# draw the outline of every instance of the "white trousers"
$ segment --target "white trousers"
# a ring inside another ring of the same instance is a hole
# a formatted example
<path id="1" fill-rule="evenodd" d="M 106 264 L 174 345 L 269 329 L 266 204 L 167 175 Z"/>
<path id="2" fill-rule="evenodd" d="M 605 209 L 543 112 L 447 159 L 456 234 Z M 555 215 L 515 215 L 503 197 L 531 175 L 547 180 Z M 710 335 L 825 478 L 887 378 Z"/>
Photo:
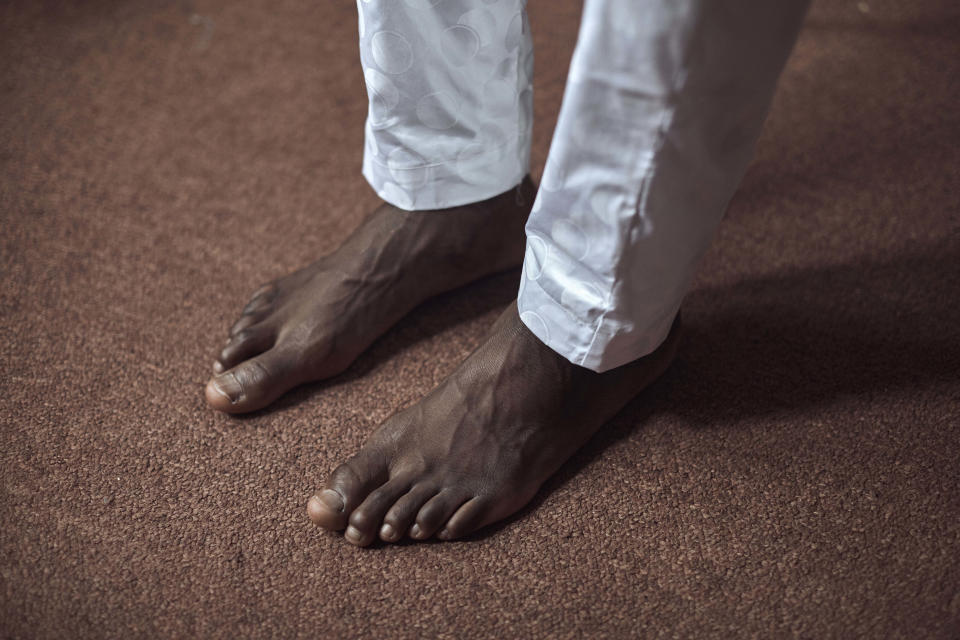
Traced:
<path id="1" fill-rule="evenodd" d="M 521 321 L 547 345 L 573 363 L 600 372 L 651 353 L 665 339 L 698 264 L 748 164 L 781 71 L 796 38 L 809 0 L 586 0 L 561 110 L 539 190 L 526 228 L 527 246 L 518 297 Z M 437 209 L 484 200 L 516 186 L 528 172 L 532 108 L 532 43 L 523 0 L 358 0 L 361 60 L 370 102 L 366 128 L 363 174 L 383 200 L 404 209 Z"/>

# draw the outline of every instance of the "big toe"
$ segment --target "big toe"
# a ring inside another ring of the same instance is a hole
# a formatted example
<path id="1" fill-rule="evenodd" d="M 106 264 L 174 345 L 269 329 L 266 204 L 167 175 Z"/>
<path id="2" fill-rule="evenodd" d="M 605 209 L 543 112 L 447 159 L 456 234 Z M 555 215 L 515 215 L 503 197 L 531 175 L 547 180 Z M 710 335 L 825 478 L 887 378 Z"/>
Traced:
<path id="1" fill-rule="evenodd" d="M 323 489 L 310 498 L 307 504 L 307 514 L 314 523 L 328 530 L 341 530 L 347 527 L 350 516 L 366 499 L 371 493 L 387 479 L 388 470 L 379 458 L 362 449 L 361 452 L 334 470 Z"/>
<path id="2" fill-rule="evenodd" d="M 345 526 L 346 518 L 344 512 L 346 503 L 342 495 L 333 489 L 325 489 L 310 498 L 307 504 L 307 513 L 309 517 L 315 524 L 331 530 L 339 530 Z"/>
<path id="3" fill-rule="evenodd" d="M 296 372 L 296 357 L 276 347 L 211 378 L 205 389 L 206 400 L 212 408 L 229 413 L 240 413 L 253 411 L 261 408 L 272 402 L 285 392 L 300 382 Z"/>

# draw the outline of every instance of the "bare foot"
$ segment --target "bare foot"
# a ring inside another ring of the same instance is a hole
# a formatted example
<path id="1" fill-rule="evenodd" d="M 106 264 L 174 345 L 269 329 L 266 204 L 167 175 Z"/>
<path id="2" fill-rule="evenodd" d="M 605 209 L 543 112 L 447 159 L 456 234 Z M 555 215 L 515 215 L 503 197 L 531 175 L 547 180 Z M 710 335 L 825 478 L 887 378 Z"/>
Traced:
<path id="1" fill-rule="evenodd" d="M 252 411 L 264 407 L 294 386 L 336 375 L 346 369 L 361 352 L 415 306 L 430 297 L 490 274 L 517 266 L 522 262 L 525 244 L 524 225 L 537 190 L 528 176 L 518 187 L 483 202 L 441 210 L 407 212 L 384 203 L 336 251 L 306 267 L 257 289 L 230 332 L 230 338 L 214 364 L 214 376 L 207 384 L 205 394 L 210 407 L 232 413 Z"/>
<path id="2" fill-rule="evenodd" d="M 680 323 L 679 313 L 665 342 L 653 353 L 621 367 L 599 374 L 572 364 L 541 343 L 519 320 L 515 302 L 500 316 L 486 342 L 473 352 L 451 375 L 420 402 L 391 416 L 378 428 L 361 451 L 333 472 L 323 490 L 308 501 L 307 514 L 317 524 L 330 530 L 344 530 L 347 541 L 364 547 L 378 538 L 393 543 L 405 537 L 455 539 L 508 516 L 526 504 L 546 480 L 609 419 L 667 368 L 676 353 Z"/>

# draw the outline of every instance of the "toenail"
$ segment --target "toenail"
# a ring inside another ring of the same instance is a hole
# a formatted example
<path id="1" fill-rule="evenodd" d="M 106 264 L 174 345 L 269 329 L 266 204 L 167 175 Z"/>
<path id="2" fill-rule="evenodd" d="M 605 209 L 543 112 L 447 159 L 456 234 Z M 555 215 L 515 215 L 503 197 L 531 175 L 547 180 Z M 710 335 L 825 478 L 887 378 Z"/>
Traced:
<path id="1" fill-rule="evenodd" d="M 215 361 L 213 365 L 213 370 L 215 374 L 218 374 L 223 373 L 224 369 L 225 370 L 223 366 L 219 361 Z"/>
<path id="2" fill-rule="evenodd" d="M 362 533 L 357 529 L 351 525 L 346 529 L 345 533 L 345 537 L 346 537 L 353 542 L 359 543 L 363 537 Z"/>
<path id="3" fill-rule="evenodd" d="M 380 538 L 387 540 L 392 540 L 396 538 L 396 532 L 394 528 L 389 524 L 384 524 L 380 531 Z"/>
<path id="4" fill-rule="evenodd" d="M 448 529 L 445 528 L 438 532 L 437 537 L 444 540 L 450 537 L 450 533 Z"/>
<path id="5" fill-rule="evenodd" d="M 418 524 L 414 524 L 410 530 L 410 537 L 417 538 L 421 537 L 422 532 Z"/>
<path id="6" fill-rule="evenodd" d="M 330 509 L 336 512 L 342 512 L 344 506 L 344 502 L 340 495 L 336 492 L 328 489 L 315 496 L 319 500 Z"/>
<path id="7" fill-rule="evenodd" d="M 241 393 L 241 387 L 234 375 L 230 373 L 215 379 L 213 385 L 216 391 L 227 397 L 231 403 L 235 403 L 239 400 Z"/>

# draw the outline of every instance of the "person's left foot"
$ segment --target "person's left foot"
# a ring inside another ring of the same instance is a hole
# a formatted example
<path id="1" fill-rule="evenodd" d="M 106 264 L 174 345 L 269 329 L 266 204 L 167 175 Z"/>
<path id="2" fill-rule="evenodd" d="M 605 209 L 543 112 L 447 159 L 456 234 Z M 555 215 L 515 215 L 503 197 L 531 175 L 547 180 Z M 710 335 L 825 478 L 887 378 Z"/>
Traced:
<path id="1" fill-rule="evenodd" d="M 680 323 L 679 313 L 665 342 L 651 354 L 602 374 L 572 364 L 538 340 L 522 323 L 513 303 L 499 318 L 486 342 L 470 355 L 455 372 L 418 403 L 389 417 L 375 432 L 361 451 L 333 472 L 323 490 L 308 501 L 307 512 L 313 522 L 329 530 L 345 529 L 346 540 L 364 547 L 378 538 L 394 543 L 406 536 L 421 540 L 435 536 L 445 540 L 459 538 L 516 512 L 532 498 L 544 481 L 622 407 L 666 370 L 676 352 Z"/>

